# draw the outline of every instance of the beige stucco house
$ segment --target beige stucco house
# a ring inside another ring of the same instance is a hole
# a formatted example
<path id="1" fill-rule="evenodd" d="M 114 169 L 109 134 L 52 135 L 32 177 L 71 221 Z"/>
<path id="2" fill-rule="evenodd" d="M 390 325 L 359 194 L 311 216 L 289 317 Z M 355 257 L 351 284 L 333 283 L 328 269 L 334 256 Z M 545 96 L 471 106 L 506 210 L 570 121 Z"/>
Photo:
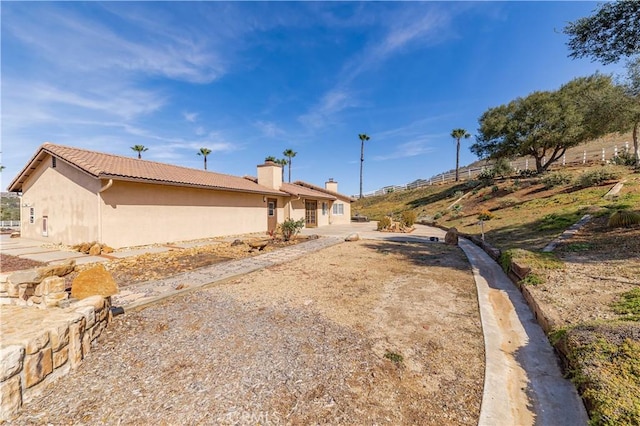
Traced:
<path id="1" fill-rule="evenodd" d="M 115 248 L 257 232 L 268 232 L 288 218 L 297 219 L 304 218 L 306 228 L 350 222 L 350 197 L 337 192 L 337 183 L 329 180 L 324 188 L 303 182 L 283 183 L 281 166 L 271 162 L 257 166 L 257 177 L 240 177 L 53 144 L 45 143 L 37 151 L 28 163 L 10 184 L 7 190 L 21 193 L 21 236 L 31 239 L 69 245 L 85 242 L 97 241 Z"/>

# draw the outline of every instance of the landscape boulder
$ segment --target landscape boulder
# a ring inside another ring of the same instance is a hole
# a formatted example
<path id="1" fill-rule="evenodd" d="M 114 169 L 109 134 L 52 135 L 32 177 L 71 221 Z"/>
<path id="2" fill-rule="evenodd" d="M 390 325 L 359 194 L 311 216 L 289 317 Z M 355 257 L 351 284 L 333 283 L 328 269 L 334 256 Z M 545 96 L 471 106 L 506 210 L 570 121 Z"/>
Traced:
<path id="1" fill-rule="evenodd" d="M 239 245 L 243 245 L 244 243 L 243 241 L 239 239 L 235 239 L 231 244 L 232 247 L 239 246 Z"/>
<path id="2" fill-rule="evenodd" d="M 358 233 L 353 233 L 349 235 L 345 238 L 346 243 L 347 242 L 359 241 L 360 237 Z"/>
<path id="3" fill-rule="evenodd" d="M 101 248 L 100 244 L 99 244 L 95 243 L 97 244 L 92 245 L 90 249 L 88 254 L 91 256 L 97 256 L 101 254 Z"/>
<path id="4" fill-rule="evenodd" d="M 455 228 L 451 228 L 446 232 L 445 237 L 445 243 L 451 245 L 458 245 L 458 230 Z"/>
<path id="5" fill-rule="evenodd" d="M 67 262 L 59 264 L 50 265 L 43 267 L 15 272 L 10 275 L 8 279 L 10 283 L 15 285 L 28 284 L 39 284 L 44 278 L 55 276 L 62 277 L 72 272 L 75 268 L 75 260 L 71 260 Z"/>
<path id="6" fill-rule="evenodd" d="M 72 283 L 71 294 L 72 298 L 83 299 L 91 296 L 98 295 L 105 297 L 111 296 L 117 294 L 119 290 L 117 284 L 110 273 L 105 268 L 101 263 L 95 266 L 79 273 Z"/>

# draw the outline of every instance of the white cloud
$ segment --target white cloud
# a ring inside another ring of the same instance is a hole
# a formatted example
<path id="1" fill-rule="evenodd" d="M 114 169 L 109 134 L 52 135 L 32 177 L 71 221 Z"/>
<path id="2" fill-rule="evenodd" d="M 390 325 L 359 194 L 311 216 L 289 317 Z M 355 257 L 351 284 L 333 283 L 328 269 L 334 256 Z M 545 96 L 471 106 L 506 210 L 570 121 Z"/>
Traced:
<path id="1" fill-rule="evenodd" d="M 386 155 L 373 156 L 373 161 L 383 161 L 402 158 L 419 156 L 435 151 L 435 148 L 427 146 L 427 141 L 425 137 L 421 140 L 416 140 L 397 145 L 394 151 Z"/>
<path id="2" fill-rule="evenodd" d="M 309 112 L 298 117 L 298 120 L 305 125 L 312 128 L 319 128 L 332 121 L 334 115 L 348 108 L 360 105 L 359 101 L 348 91 L 339 89 L 334 89 L 324 94 L 322 98 L 317 104 L 310 108 Z"/>
<path id="3" fill-rule="evenodd" d="M 190 112 L 183 112 L 183 116 L 185 120 L 192 123 L 196 122 L 197 119 L 199 114 L 198 113 Z"/>

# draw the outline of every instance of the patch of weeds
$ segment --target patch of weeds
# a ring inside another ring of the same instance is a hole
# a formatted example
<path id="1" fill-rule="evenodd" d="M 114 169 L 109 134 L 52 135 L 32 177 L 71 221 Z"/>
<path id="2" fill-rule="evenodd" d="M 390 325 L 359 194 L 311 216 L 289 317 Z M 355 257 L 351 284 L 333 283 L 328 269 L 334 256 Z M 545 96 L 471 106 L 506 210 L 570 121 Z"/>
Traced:
<path id="1" fill-rule="evenodd" d="M 564 230 L 571 226 L 577 221 L 578 217 L 576 214 L 560 215 L 553 213 L 546 215 L 541 219 L 541 223 L 538 229 L 547 231 Z"/>
<path id="2" fill-rule="evenodd" d="M 457 199 L 461 198 L 464 194 L 462 191 L 458 190 L 453 193 L 453 198 Z"/>
<path id="3" fill-rule="evenodd" d="M 571 175 L 567 173 L 560 172 L 556 172 L 544 176 L 541 180 L 544 185 L 547 189 L 559 186 L 567 185 L 571 183 L 572 179 Z"/>
<path id="4" fill-rule="evenodd" d="M 387 351 L 384 356 L 386 358 L 393 362 L 394 364 L 399 365 L 403 362 L 403 356 L 400 354 L 395 352 Z"/>
<path id="5" fill-rule="evenodd" d="M 613 167 L 607 166 L 594 170 L 592 170 L 585 172 L 577 178 L 576 184 L 581 187 L 585 187 L 596 186 L 601 184 L 607 181 L 618 179 L 620 176 L 620 171 Z"/>
<path id="6" fill-rule="evenodd" d="M 571 378 L 579 390 L 589 410 L 590 425 L 626 425 L 639 424 L 640 414 L 640 359 L 640 343 L 635 336 L 640 332 L 638 323 L 627 321 L 599 323 L 579 325 L 569 330 L 563 338 L 568 351 L 567 356 L 571 365 Z"/>
<path id="7" fill-rule="evenodd" d="M 545 283 L 544 279 L 532 272 L 531 272 L 524 278 L 519 282 L 523 285 L 529 285 L 533 286 L 540 285 Z"/>
<path id="8" fill-rule="evenodd" d="M 491 190 L 494 194 L 495 193 L 499 191 L 499 187 L 497 185 L 493 185 L 495 186 L 492 186 Z"/>
<path id="9" fill-rule="evenodd" d="M 621 299 L 613 304 L 612 307 L 615 313 L 622 315 L 625 315 L 624 319 L 634 321 L 640 321 L 640 288 L 636 288 L 632 290 L 621 295 Z"/>
<path id="10" fill-rule="evenodd" d="M 565 246 L 565 250 L 572 252 L 581 252 L 590 250 L 592 248 L 592 244 L 586 243 L 573 243 Z"/>

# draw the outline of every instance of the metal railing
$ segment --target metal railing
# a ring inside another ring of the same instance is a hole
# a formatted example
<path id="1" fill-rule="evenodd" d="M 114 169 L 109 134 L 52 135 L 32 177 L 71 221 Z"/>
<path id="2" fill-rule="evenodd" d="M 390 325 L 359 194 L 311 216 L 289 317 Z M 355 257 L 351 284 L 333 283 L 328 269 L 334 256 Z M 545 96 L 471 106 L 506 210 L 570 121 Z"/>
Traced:
<path id="1" fill-rule="evenodd" d="M 554 166 L 561 166 L 581 164 L 589 164 L 600 163 L 605 164 L 624 152 L 628 153 L 630 149 L 630 142 L 623 142 L 606 147 L 595 149 L 584 149 L 574 148 L 570 150 L 560 159 L 554 163 Z M 410 183 L 402 185 L 389 185 L 374 191 L 363 193 L 363 197 L 368 197 L 382 195 L 398 191 L 411 190 L 426 186 L 450 183 L 455 181 L 455 170 L 451 170 L 433 176 L 427 179 L 418 179 Z M 479 167 L 461 167 L 459 170 L 459 181 L 471 180 L 476 177 L 483 171 L 492 167 L 492 163 L 488 162 L 487 164 Z M 531 157 L 524 157 L 509 162 L 510 166 L 518 173 L 523 170 L 535 170 L 535 160 Z M 357 199 L 360 195 L 353 195 L 352 197 Z"/>

